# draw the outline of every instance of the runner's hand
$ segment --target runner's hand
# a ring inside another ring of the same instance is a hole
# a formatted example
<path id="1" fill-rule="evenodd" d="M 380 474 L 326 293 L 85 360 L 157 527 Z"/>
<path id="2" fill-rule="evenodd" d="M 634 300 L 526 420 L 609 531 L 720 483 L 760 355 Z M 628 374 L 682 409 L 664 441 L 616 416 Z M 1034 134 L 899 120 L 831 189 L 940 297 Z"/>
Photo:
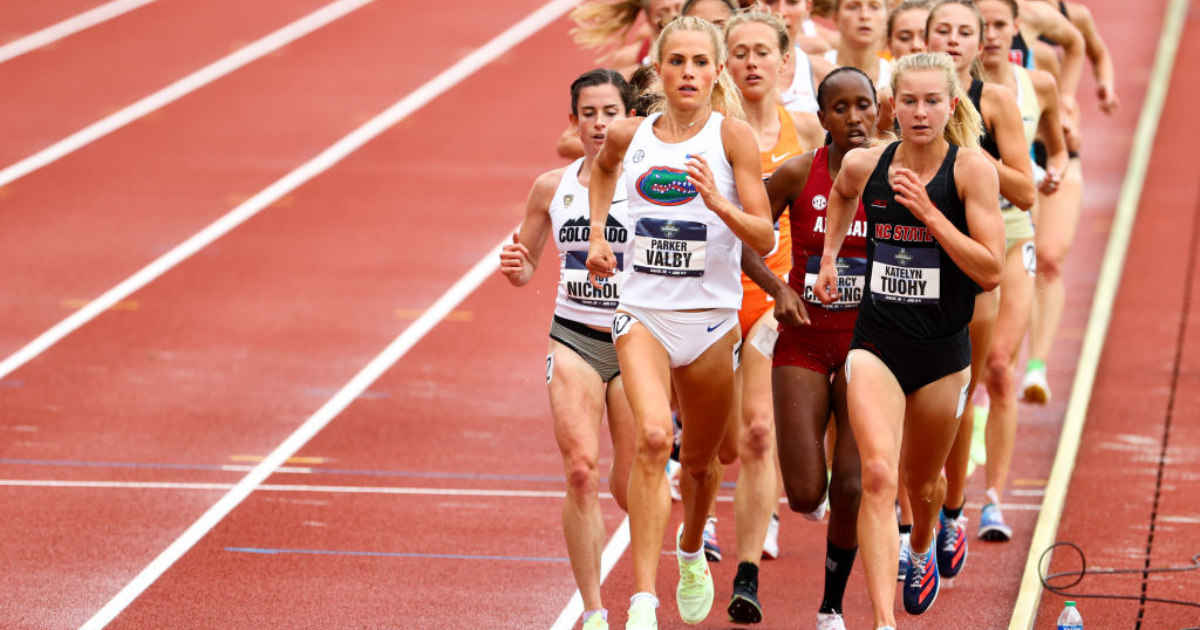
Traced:
<path id="1" fill-rule="evenodd" d="M 1052 166 L 1048 166 L 1045 170 L 1045 176 L 1040 183 L 1038 188 L 1041 193 L 1047 195 L 1052 195 L 1058 191 L 1062 180 L 1062 175 Z"/>
<path id="2" fill-rule="evenodd" d="M 598 278 L 607 278 L 615 275 L 617 264 L 616 258 L 609 243 L 603 236 L 603 231 L 601 231 L 601 238 L 590 238 L 588 257 L 585 265 L 589 271 L 588 281 L 597 289 L 602 289 Z"/>
<path id="3" fill-rule="evenodd" d="M 1110 115 L 1116 111 L 1120 106 L 1120 102 L 1115 90 L 1112 86 L 1105 84 L 1100 84 L 1097 88 L 1098 107 L 1105 113 Z"/>
<path id="4" fill-rule="evenodd" d="M 835 263 L 831 262 L 827 263 L 823 261 L 814 287 L 814 293 L 818 299 L 822 304 L 829 305 L 839 300 L 841 296 L 837 288 L 838 284 L 838 272 Z"/>
<path id="5" fill-rule="evenodd" d="M 500 272 L 507 277 L 510 282 L 515 283 L 519 282 L 527 264 L 532 265 L 530 253 L 525 245 L 520 242 L 518 231 L 514 230 L 512 243 L 505 244 L 500 253 Z"/>
<path id="6" fill-rule="evenodd" d="M 790 327 L 798 327 L 811 324 L 805 305 L 795 291 L 785 285 L 779 293 L 773 296 L 775 300 L 774 313 L 776 320 Z"/>
<path id="7" fill-rule="evenodd" d="M 688 180 L 696 189 L 708 208 L 719 213 L 721 209 L 728 205 L 724 197 L 717 191 L 713 174 L 707 162 L 703 156 L 696 154 L 688 155 L 688 159 L 685 163 L 685 169 L 688 175 Z"/>
<path id="8" fill-rule="evenodd" d="M 912 170 L 900 168 L 895 171 L 891 184 L 896 195 L 895 200 L 906 208 L 919 220 L 928 225 L 928 220 L 938 211 L 929 198 L 925 186 Z"/>

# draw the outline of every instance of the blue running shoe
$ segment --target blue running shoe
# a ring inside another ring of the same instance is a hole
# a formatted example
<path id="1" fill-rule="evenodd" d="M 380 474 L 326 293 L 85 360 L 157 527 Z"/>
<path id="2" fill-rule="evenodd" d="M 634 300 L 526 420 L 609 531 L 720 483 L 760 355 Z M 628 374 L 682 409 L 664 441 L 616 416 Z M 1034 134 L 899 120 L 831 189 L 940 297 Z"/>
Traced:
<path id="1" fill-rule="evenodd" d="M 910 562 L 909 555 L 911 551 L 910 542 L 910 534 L 901 533 L 900 538 L 900 547 L 897 582 L 902 582 L 906 579 Z"/>
<path id="2" fill-rule="evenodd" d="M 706 558 L 710 562 L 720 562 L 722 555 L 717 536 L 716 524 L 718 520 L 714 517 L 709 517 L 707 520 L 703 530 L 703 548 Z"/>
<path id="3" fill-rule="evenodd" d="M 940 526 L 936 538 L 937 565 L 939 570 L 940 577 L 949 579 L 957 576 L 965 565 L 967 558 L 967 541 L 966 526 L 967 520 L 964 514 L 953 520 L 947 518 L 943 510 L 939 515 Z"/>
<path id="4" fill-rule="evenodd" d="M 940 580 L 937 564 L 937 553 L 931 548 L 922 557 L 914 552 L 910 552 L 910 564 L 903 588 L 903 601 L 906 612 L 913 615 L 923 614 L 935 602 L 940 586 Z"/>
<path id="5" fill-rule="evenodd" d="M 1004 521 L 999 505 L 995 503 L 987 503 L 982 510 L 978 535 L 982 539 L 991 542 L 1006 542 L 1010 540 L 1012 535 L 1012 530 Z"/>

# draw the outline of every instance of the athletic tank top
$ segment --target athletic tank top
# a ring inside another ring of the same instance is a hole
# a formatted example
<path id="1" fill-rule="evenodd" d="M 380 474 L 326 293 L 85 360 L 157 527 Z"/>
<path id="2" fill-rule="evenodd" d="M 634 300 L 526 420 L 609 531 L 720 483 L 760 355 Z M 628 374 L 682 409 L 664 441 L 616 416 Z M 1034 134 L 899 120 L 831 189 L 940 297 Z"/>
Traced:
<path id="1" fill-rule="evenodd" d="M 803 35 L 807 37 L 818 37 L 819 32 L 815 23 L 810 17 L 801 23 L 801 30 Z"/>
<path id="2" fill-rule="evenodd" d="M 1017 89 L 1016 96 L 1022 119 L 1025 138 L 1027 146 L 1032 146 L 1038 131 L 1038 125 L 1041 113 L 1041 108 L 1035 87 L 1027 70 L 1014 64 L 1010 64 L 1015 76 Z"/>
<path id="3" fill-rule="evenodd" d="M 586 264 L 589 247 L 590 223 L 590 206 L 587 188 L 578 183 L 578 175 L 584 159 L 580 158 L 567 167 L 550 203 L 549 212 L 560 263 L 560 276 L 556 300 L 555 315 L 590 326 L 608 327 L 620 298 L 619 291 L 623 274 L 619 273 L 609 278 L 598 278 L 602 288 L 598 290 L 589 282 Z M 616 256 L 618 269 L 624 269 L 625 254 L 630 235 L 626 185 L 623 177 L 618 180 L 604 233 Z"/>
<path id="4" fill-rule="evenodd" d="M 817 299 L 813 290 L 819 271 L 824 247 L 827 224 L 826 210 L 833 183 L 828 164 L 829 148 L 824 146 L 816 150 L 806 184 L 789 209 L 793 234 L 791 254 L 795 271 L 789 275 L 789 286 L 803 299 L 811 321 L 810 328 L 826 330 L 852 330 L 857 318 L 857 310 L 866 286 L 867 253 L 866 249 L 867 219 L 862 202 L 858 203 L 854 221 L 844 241 L 837 260 L 841 300 L 827 307 Z"/>
<path id="5" fill-rule="evenodd" d="M 890 86 L 891 79 L 893 71 L 893 63 L 884 57 L 879 57 L 879 76 L 878 80 L 872 80 L 877 89 L 881 86 Z M 838 51 L 834 49 L 824 53 L 824 58 L 831 63 L 838 66 Z"/>
<path id="6" fill-rule="evenodd" d="M 796 60 L 795 71 L 790 85 L 780 93 L 781 100 L 785 108 L 791 110 L 812 113 L 816 113 L 819 109 L 816 99 L 816 86 L 814 85 L 811 61 L 807 54 L 797 45 L 793 52 Z"/>
<path id="7" fill-rule="evenodd" d="M 981 101 L 984 86 L 984 82 L 974 78 L 968 91 L 968 97 L 976 109 L 979 113 L 982 121 L 984 115 L 982 110 Z M 1000 159 L 1000 155 L 997 144 L 987 128 L 985 123 L 980 138 L 980 148 L 988 153 L 998 160 Z"/>
<path id="8" fill-rule="evenodd" d="M 626 152 L 624 163 L 628 193 L 629 217 L 634 226 L 626 277 L 621 288 L 621 303 L 639 307 L 676 310 L 712 308 L 740 308 L 742 295 L 740 278 L 741 242 L 719 217 L 708 208 L 692 184 L 688 182 L 684 164 L 690 155 L 702 155 L 710 165 L 718 192 L 740 209 L 740 202 L 721 136 L 722 115 L 713 112 L 697 135 L 681 143 L 667 144 L 654 135 L 653 126 L 662 114 L 653 114 L 640 124 Z"/>
<path id="9" fill-rule="evenodd" d="M 1032 69 L 1034 66 L 1033 56 L 1022 34 L 1019 32 L 1014 36 L 1009 53 L 1009 58 L 1010 62 L 1027 69 Z"/>
<path id="10" fill-rule="evenodd" d="M 770 150 L 760 152 L 764 182 L 787 160 L 804 152 L 795 128 L 794 120 L 784 107 L 777 104 L 776 107 L 781 127 L 780 136 L 775 146 Z M 775 226 L 775 246 L 765 259 L 768 268 L 776 275 L 782 278 L 788 274 L 792 267 L 791 246 L 791 226 L 786 209 Z M 744 291 L 751 290 L 762 290 L 756 283 L 743 273 L 741 279 Z"/>
<path id="11" fill-rule="evenodd" d="M 889 168 L 900 142 L 896 142 L 886 148 L 864 189 L 862 198 L 868 220 L 867 265 L 867 288 L 860 306 L 860 321 L 876 325 L 894 333 L 921 340 L 941 339 L 960 333 L 972 318 L 977 285 L 956 265 L 925 225 L 895 199 L 895 193 L 889 182 Z M 957 229 L 967 235 L 968 230 L 964 204 L 959 197 L 954 175 L 954 168 L 958 147 L 951 144 L 944 160 L 935 176 L 926 187 L 930 200 Z"/>

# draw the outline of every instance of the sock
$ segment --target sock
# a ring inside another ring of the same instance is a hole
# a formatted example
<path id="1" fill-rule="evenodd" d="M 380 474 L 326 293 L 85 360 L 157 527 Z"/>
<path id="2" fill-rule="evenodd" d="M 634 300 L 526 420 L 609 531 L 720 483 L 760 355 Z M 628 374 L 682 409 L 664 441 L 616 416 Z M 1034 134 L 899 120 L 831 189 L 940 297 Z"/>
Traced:
<path id="1" fill-rule="evenodd" d="M 1027 371 L 1041 370 L 1045 370 L 1045 364 L 1044 360 L 1040 359 L 1029 359 L 1027 366 Z"/>
<path id="2" fill-rule="evenodd" d="M 958 508 L 954 509 L 949 508 L 944 505 L 943 504 L 942 511 L 944 515 L 947 520 L 953 520 L 958 518 L 961 514 L 965 505 L 965 500 L 962 506 L 961 504 Z"/>
<path id="3" fill-rule="evenodd" d="M 841 614 L 844 594 L 857 552 L 857 547 L 848 550 L 842 549 L 827 540 L 827 551 L 825 565 L 824 594 L 819 612 L 825 614 L 834 613 Z"/>
<path id="4" fill-rule="evenodd" d="M 734 581 L 735 585 L 741 583 L 752 583 L 757 585 L 759 567 L 751 562 L 743 561 L 738 564 L 737 571 Z"/>
<path id="5" fill-rule="evenodd" d="M 599 615 L 607 622 L 607 610 L 602 608 L 598 609 L 584 612 L 582 618 L 583 623 L 587 624 L 586 623 L 592 616 Z"/>
<path id="6" fill-rule="evenodd" d="M 912 524 L 900 524 L 899 527 L 899 533 L 902 535 L 911 535 L 912 528 Z"/>
<path id="7" fill-rule="evenodd" d="M 703 547 L 695 552 L 687 552 L 680 549 L 678 551 L 679 557 L 685 561 L 694 562 L 704 558 Z"/>
<path id="8" fill-rule="evenodd" d="M 998 493 L 995 488 L 988 488 L 986 495 L 989 502 L 996 505 L 1000 505 L 1000 501 Z"/>
<path id="9" fill-rule="evenodd" d="M 639 592 L 631 597 L 631 607 L 641 601 L 646 601 L 652 604 L 656 610 L 659 606 L 659 600 L 654 594 L 646 592 Z"/>

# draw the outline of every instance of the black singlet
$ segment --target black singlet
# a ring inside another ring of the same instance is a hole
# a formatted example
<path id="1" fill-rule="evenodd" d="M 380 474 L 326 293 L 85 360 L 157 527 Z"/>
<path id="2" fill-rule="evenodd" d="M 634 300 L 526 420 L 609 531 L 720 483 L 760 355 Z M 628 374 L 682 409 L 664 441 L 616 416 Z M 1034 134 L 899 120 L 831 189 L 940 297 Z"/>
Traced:
<path id="1" fill-rule="evenodd" d="M 896 200 L 888 175 L 889 168 L 900 141 L 886 147 L 864 189 L 862 198 L 868 219 L 867 268 L 868 287 L 860 305 L 859 324 L 876 325 L 894 333 L 918 340 L 931 340 L 945 338 L 962 332 L 972 319 L 977 284 L 958 267 L 924 224 Z M 926 188 L 930 200 L 959 231 L 969 235 L 964 204 L 960 198 L 954 176 L 954 167 L 958 146 L 951 144 L 940 168 Z"/>
<path id="2" fill-rule="evenodd" d="M 988 130 L 985 123 L 983 127 L 983 132 L 980 138 L 980 148 L 988 153 L 998 160 L 1000 160 L 1000 155 L 997 143 Z M 981 103 L 984 86 L 984 82 L 974 78 L 968 92 L 968 96 L 974 106 L 979 113 L 982 120 L 983 115 Z"/>

